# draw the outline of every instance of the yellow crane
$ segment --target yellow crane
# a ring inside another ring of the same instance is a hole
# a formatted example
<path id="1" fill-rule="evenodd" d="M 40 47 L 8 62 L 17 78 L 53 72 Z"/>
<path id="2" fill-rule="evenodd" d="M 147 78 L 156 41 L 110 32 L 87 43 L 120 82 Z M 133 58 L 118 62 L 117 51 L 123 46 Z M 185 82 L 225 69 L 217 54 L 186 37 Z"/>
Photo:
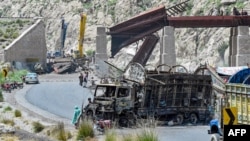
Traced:
<path id="1" fill-rule="evenodd" d="M 89 60 L 87 58 L 84 54 L 84 49 L 83 45 L 85 33 L 86 23 L 87 18 L 86 14 L 82 13 L 81 12 L 80 27 L 78 42 L 78 49 L 74 51 L 74 52 L 73 56 L 74 60 L 78 66 L 82 67 L 82 69 L 86 69 L 88 68 L 88 64 L 86 64 Z"/>
<path id="2" fill-rule="evenodd" d="M 84 52 L 83 54 L 84 50 L 83 44 L 85 33 L 85 29 L 87 17 L 86 14 L 83 13 L 81 14 L 80 25 L 79 37 L 78 42 L 78 48 L 79 49 L 75 50 L 74 57 L 75 59 L 84 58 Z"/>

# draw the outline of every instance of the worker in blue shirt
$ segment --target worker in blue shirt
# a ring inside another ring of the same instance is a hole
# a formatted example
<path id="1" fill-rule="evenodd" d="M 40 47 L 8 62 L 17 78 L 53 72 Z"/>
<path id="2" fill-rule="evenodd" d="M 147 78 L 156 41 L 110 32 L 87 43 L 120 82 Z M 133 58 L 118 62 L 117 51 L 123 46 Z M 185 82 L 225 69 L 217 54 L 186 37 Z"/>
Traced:
<path id="1" fill-rule="evenodd" d="M 217 133 L 221 135 L 222 137 L 222 133 L 220 129 L 219 120 L 215 118 L 211 120 L 209 124 L 210 126 L 210 130 L 212 134 L 215 133 Z"/>

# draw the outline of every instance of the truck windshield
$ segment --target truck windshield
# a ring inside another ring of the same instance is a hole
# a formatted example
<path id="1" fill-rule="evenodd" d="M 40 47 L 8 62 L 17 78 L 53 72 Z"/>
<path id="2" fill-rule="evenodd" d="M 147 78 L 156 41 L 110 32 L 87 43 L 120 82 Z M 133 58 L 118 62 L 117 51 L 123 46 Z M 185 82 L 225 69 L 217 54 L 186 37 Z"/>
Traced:
<path id="1" fill-rule="evenodd" d="M 95 96 L 110 97 L 114 97 L 115 96 L 116 88 L 115 86 L 98 86 L 96 89 Z"/>
<path id="2" fill-rule="evenodd" d="M 118 96 L 116 97 L 127 97 L 129 94 L 129 90 L 126 88 L 119 88 L 118 92 Z"/>

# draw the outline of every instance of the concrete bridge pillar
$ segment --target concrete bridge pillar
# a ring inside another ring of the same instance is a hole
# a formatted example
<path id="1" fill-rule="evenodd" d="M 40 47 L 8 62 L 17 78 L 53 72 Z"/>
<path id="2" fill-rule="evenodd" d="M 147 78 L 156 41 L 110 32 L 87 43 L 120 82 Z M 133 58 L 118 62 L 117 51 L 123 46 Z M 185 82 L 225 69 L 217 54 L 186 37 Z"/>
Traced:
<path id="1" fill-rule="evenodd" d="M 229 64 L 231 66 L 246 66 L 248 62 L 249 63 L 250 63 L 250 59 L 249 61 L 250 55 L 250 51 L 249 46 L 250 48 L 250 42 L 249 27 L 247 26 L 239 26 L 231 29 L 230 43 L 230 47 Z"/>
<path id="2" fill-rule="evenodd" d="M 176 64 L 176 59 L 175 42 L 174 31 L 174 27 L 171 26 L 167 26 L 163 28 L 163 32 L 162 39 L 161 38 L 162 43 L 160 43 L 160 64 L 165 64 L 171 66 L 177 65 Z M 170 69 L 167 67 L 166 67 L 161 67 L 161 71 Z"/>
<path id="3" fill-rule="evenodd" d="M 236 57 L 235 59 L 237 52 L 236 53 L 237 43 L 237 28 L 234 28 L 234 27 L 230 29 L 230 35 L 231 33 L 230 38 L 229 42 L 230 40 L 229 47 L 229 60 L 228 58 L 229 63 L 228 61 L 229 66 L 236 66 Z"/>
<path id="4" fill-rule="evenodd" d="M 97 27 L 96 45 L 95 60 L 96 69 L 99 73 L 97 74 L 100 74 L 102 76 L 106 74 L 108 69 L 107 64 L 103 61 L 107 61 L 108 57 L 107 52 L 107 41 L 106 28 L 104 27 Z"/>

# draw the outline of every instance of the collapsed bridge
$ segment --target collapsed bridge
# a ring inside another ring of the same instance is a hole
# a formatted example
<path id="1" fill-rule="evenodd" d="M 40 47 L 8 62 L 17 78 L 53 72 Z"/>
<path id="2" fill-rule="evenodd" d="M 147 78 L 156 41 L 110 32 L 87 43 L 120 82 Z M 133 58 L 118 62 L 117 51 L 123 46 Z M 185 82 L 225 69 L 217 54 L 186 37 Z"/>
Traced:
<path id="1" fill-rule="evenodd" d="M 183 2 L 173 6 L 169 8 L 165 8 L 165 6 L 160 6 L 152 9 L 148 11 L 142 13 L 128 20 L 109 28 L 107 34 L 112 37 L 111 46 L 111 57 L 114 57 L 122 48 L 140 40 L 144 40 L 148 43 L 148 40 L 152 40 L 150 45 L 148 44 L 144 44 L 140 47 L 141 51 L 135 55 L 133 62 L 144 63 L 141 65 L 144 65 L 146 61 L 152 52 L 154 47 L 158 40 L 157 37 L 152 37 L 155 32 L 160 30 L 166 26 L 171 26 L 175 28 L 206 28 L 227 27 L 250 26 L 250 16 L 246 15 L 232 15 L 210 16 L 175 16 L 187 10 L 189 0 Z M 142 58 L 144 59 L 142 62 Z M 148 39 L 152 38 L 154 39 Z"/>

